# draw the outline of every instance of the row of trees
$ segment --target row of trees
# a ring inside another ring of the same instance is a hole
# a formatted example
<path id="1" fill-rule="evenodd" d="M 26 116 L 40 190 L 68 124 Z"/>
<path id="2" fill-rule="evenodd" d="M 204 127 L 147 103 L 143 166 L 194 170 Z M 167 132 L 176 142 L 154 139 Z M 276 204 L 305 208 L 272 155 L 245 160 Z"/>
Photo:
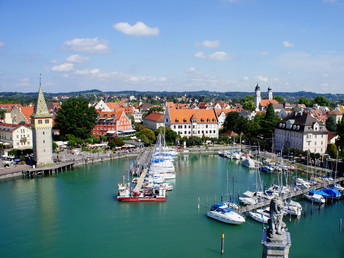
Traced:
<path id="1" fill-rule="evenodd" d="M 254 120 L 250 120 L 242 116 L 237 112 L 231 112 L 228 114 L 224 123 L 223 131 L 233 131 L 239 135 L 243 135 L 243 139 L 248 143 L 253 143 L 258 144 L 264 149 L 271 149 L 272 139 L 274 129 L 277 123 L 280 119 L 277 115 L 276 117 L 272 104 L 269 104 L 266 114 L 256 114 Z"/>

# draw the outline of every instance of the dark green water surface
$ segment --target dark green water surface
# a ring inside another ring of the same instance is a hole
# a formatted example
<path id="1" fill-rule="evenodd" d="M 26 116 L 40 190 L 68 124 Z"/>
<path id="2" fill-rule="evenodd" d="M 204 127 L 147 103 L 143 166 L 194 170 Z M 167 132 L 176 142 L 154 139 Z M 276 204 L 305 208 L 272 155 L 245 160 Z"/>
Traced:
<path id="1" fill-rule="evenodd" d="M 224 224 L 208 218 L 205 214 L 215 199 L 220 202 L 221 193 L 227 194 L 226 174 L 228 169 L 230 186 L 236 195 L 249 189 L 255 191 L 256 173 L 219 156 L 207 154 L 181 156 L 176 163 L 177 177 L 173 182 L 175 189 L 168 193 L 168 200 L 163 203 L 121 203 L 116 200 L 117 186 L 133 161 L 127 159 L 92 165 L 56 175 L 42 178 L 0 181 L 0 257 L 260 257 L 262 253 L 261 237 L 262 225 L 248 218 L 244 224 L 238 226 Z M 290 257 L 344 257 L 344 229 L 339 233 L 339 219 L 344 217 L 344 199 L 324 208 L 311 210 L 311 203 L 299 199 L 305 211 L 307 204 L 307 214 L 299 219 L 284 218 L 291 236 L 292 242 Z M 276 175 L 262 175 L 263 183 L 267 185 L 277 181 Z M 221 233 L 225 233 L 225 253 L 221 256 L 220 251 Z M 197 210 L 197 200 L 199 196 L 203 205 L 207 199 L 208 208 L 202 207 Z"/>

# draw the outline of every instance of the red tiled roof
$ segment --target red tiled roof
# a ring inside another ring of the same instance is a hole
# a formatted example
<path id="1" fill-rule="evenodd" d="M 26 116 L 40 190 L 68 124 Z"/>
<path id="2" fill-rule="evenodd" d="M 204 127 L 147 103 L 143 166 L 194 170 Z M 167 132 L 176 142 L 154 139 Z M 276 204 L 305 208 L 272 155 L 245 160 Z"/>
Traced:
<path id="1" fill-rule="evenodd" d="M 172 124 L 181 123 L 191 123 L 191 119 L 197 119 L 197 123 L 218 123 L 218 121 L 216 117 L 215 112 L 213 109 L 169 109 L 169 113 L 171 121 Z"/>
<path id="2" fill-rule="evenodd" d="M 217 109 L 216 111 L 217 115 L 220 115 L 223 111 L 227 116 L 228 113 L 233 112 L 238 112 L 241 110 L 237 109 Z"/>
<path id="3" fill-rule="evenodd" d="M 151 113 L 144 118 L 144 120 L 148 120 L 158 122 L 164 122 L 164 116 L 165 118 L 164 114 L 152 112 L 153 113 Z"/>
<path id="4" fill-rule="evenodd" d="M 19 108 L 23 106 L 20 104 L 0 104 L 0 109 L 7 109 L 5 110 L 10 111 L 14 106 L 18 106 Z"/>
<path id="5" fill-rule="evenodd" d="M 30 122 L 31 124 L 31 115 L 33 114 L 34 110 L 34 106 L 26 106 L 28 107 L 23 107 L 19 108 L 21 109 L 21 111 L 27 120 L 29 124 Z"/>
<path id="6" fill-rule="evenodd" d="M 260 103 L 261 106 L 263 107 L 267 107 L 270 103 L 275 104 L 279 104 L 279 102 L 275 100 L 262 99 Z"/>

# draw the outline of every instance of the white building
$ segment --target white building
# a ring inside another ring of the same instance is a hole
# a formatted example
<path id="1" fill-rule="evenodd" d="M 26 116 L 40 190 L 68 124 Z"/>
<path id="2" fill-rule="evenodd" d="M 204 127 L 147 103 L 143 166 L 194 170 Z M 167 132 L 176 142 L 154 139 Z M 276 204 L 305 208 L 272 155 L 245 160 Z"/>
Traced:
<path id="1" fill-rule="evenodd" d="M 182 137 L 187 136 L 187 137 L 194 136 L 200 137 L 204 136 L 212 138 L 218 138 L 219 130 L 218 120 L 214 110 L 212 109 L 171 109 L 167 108 L 165 116 L 165 121 L 166 125 L 170 127 L 174 131 Z"/>
<path id="2" fill-rule="evenodd" d="M 153 130 L 155 130 L 162 126 L 163 128 L 164 124 L 164 121 L 165 115 L 161 113 L 158 113 L 152 112 L 143 119 L 143 125 L 144 125 Z"/>
<path id="3" fill-rule="evenodd" d="M 314 153 L 318 153 L 322 154 L 326 152 L 328 141 L 328 131 L 326 128 L 325 124 L 318 121 L 308 113 L 305 113 L 301 112 L 293 114 L 280 121 L 277 125 L 275 129 L 275 141 L 274 143 L 275 151 L 281 151 L 285 147 L 299 149 L 303 151 L 309 151 Z"/>
<path id="4" fill-rule="evenodd" d="M 1 155 L 4 156 L 8 156 L 8 152 L 12 149 L 17 149 L 21 150 L 26 149 L 32 149 L 32 131 L 30 127 L 22 125 L 18 125 L 2 123 L 0 125 L 0 147 Z"/>

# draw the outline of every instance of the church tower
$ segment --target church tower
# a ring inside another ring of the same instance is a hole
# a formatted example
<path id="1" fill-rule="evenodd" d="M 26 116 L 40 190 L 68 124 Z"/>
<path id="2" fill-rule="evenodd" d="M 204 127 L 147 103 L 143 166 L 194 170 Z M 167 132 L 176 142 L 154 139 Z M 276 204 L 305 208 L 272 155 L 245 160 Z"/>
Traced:
<path id="1" fill-rule="evenodd" d="M 268 100 L 273 100 L 273 97 L 272 90 L 269 85 L 267 95 L 268 96 Z"/>
<path id="2" fill-rule="evenodd" d="M 33 137 L 33 150 L 34 160 L 36 163 L 36 167 L 44 167 L 54 165 L 52 155 L 52 138 L 53 116 L 49 112 L 44 97 L 40 78 L 40 86 L 36 105 L 35 106 L 33 114 L 31 116 L 31 125 Z"/>
<path id="3" fill-rule="evenodd" d="M 261 100 L 261 95 L 260 86 L 259 88 L 258 83 L 255 88 L 255 92 L 254 103 L 256 107 L 256 111 L 259 111 L 259 108 Z"/>

